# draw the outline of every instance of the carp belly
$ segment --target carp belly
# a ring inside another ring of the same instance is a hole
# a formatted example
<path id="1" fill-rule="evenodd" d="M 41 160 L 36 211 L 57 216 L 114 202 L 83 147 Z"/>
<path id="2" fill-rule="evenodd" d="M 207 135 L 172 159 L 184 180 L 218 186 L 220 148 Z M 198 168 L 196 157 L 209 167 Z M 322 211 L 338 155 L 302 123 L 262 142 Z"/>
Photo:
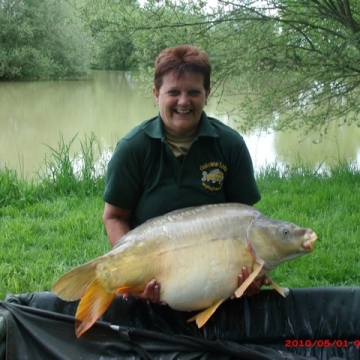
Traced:
<path id="1" fill-rule="evenodd" d="M 174 264 L 174 256 L 176 256 L 176 266 L 170 266 L 156 276 L 161 286 L 160 300 L 166 302 L 171 308 L 181 311 L 187 311 L 200 310 L 208 307 L 220 300 L 226 299 L 232 295 L 238 286 L 237 280 L 243 266 L 251 266 L 251 261 L 247 262 L 243 255 L 243 250 L 246 246 L 240 242 L 229 239 L 222 239 L 220 240 L 214 240 L 205 245 L 204 243 L 197 244 L 175 254 L 167 254 L 168 259 L 162 258 L 161 262 L 165 264 Z"/>
<path id="2" fill-rule="evenodd" d="M 237 287 L 237 281 L 231 281 L 230 274 L 227 280 L 222 279 L 218 282 L 214 281 L 204 286 L 204 282 L 195 280 L 190 284 L 186 284 L 186 286 L 177 286 L 173 283 L 162 282 L 161 285 L 165 290 L 160 293 L 160 301 L 164 302 L 175 310 L 184 311 L 202 310 L 212 305 L 218 301 L 229 297 L 233 294 Z M 237 274 L 231 277 L 236 280 Z"/>

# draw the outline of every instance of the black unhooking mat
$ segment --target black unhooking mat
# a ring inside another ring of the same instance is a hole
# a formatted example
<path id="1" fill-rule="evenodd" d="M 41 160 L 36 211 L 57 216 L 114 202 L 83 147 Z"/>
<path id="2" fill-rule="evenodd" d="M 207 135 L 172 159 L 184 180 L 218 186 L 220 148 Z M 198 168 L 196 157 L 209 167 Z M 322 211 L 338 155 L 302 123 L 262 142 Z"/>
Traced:
<path id="1" fill-rule="evenodd" d="M 283 298 L 273 290 L 265 290 L 255 296 L 225 301 L 203 328 L 198 329 L 194 323 L 186 323 L 192 313 L 174 311 L 168 307 L 140 301 L 131 298 L 127 300 L 117 297 L 111 306 L 101 319 L 78 340 L 74 334 L 74 316 L 78 302 L 64 302 L 51 293 L 45 292 L 15 295 L 8 295 L 5 301 L 0 302 L 0 360 L 71 359 L 160 359 L 164 360 L 177 359 L 183 360 L 206 359 L 294 360 L 309 359 L 333 360 L 338 359 L 360 359 L 360 287 L 341 287 L 337 288 L 321 288 L 291 289 L 287 298 Z"/>

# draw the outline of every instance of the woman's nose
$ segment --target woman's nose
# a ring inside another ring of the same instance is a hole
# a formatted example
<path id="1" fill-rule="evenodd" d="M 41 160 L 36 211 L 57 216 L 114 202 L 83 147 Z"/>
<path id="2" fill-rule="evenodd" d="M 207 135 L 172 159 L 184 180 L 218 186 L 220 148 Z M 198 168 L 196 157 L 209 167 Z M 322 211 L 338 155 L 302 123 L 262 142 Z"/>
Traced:
<path id="1" fill-rule="evenodd" d="M 190 101 L 190 99 L 188 95 L 189 94 L 183 93 L 181 93 L 178 98 L 178 104 L 181 105 L 188 105 Z"/>

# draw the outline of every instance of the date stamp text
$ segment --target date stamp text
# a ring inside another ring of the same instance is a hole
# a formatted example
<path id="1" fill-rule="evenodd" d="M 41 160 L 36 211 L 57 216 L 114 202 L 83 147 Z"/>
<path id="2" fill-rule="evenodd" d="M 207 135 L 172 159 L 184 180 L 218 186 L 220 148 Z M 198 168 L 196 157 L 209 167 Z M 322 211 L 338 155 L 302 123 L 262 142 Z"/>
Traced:
<path id="1" fill-rule="evenodd" d="M 307 348 L 314 347 L 324 348 L 335 347 L 339 348 L 342 347 L 348 347 L 352 345 L 357 348 L 359 348 L 360 346 L 360 339 L 352 341 L 351 344 L 348 340 L 340 339 L 318 339 L 314 340 L 310 339 L 286 339 L 285 342 L 285 347 L 290 348 L 309 347 Z"/>

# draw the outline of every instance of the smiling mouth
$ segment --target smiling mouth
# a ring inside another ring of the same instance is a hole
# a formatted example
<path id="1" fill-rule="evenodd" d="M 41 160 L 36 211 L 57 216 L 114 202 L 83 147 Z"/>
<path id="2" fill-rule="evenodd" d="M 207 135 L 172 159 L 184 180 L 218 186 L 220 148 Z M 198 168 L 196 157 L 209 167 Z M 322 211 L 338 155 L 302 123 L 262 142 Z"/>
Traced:
<path id="1" fill-rule="evenodd" d="M 175 113 L 184 115 L 192 113 L 191 112 L 191 110 L 184 110 L 174 109 L 174 111 Z"/>

